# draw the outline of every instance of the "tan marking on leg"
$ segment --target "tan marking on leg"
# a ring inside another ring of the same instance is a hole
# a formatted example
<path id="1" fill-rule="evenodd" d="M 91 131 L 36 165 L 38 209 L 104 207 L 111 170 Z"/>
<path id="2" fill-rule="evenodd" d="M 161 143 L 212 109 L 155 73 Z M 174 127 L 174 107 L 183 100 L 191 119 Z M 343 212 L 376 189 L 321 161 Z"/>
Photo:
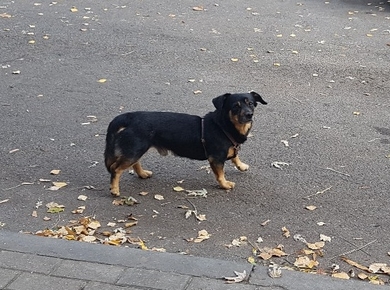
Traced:
<path id="1" fill-rule="evenodd" d="M 231 159 L 233 164 L 241 171 L 247 171 L 249 169 L 249 165 L 246 164 L 241 161 L 237 155 L 236 157 L 235 157 Z"/>
<path id="2" fill-rule="evenodd" d="M 224 164 L 215 163 L 212 159 L 212 158 L 209 159 L 210 165 L 211 167 L 219 184 L 221 188 L 226 189 L 233 189 L 235 185 L 235 183 L 227 180 L 225 179 L 224 168 Z"/>
<path id="3" fill-rule="evenodd" d="M 148 178 L 152 176 L 152 171 L 146 170 L 143 169 L 139 161 L 133 165 L 133 168 L 136 173 L 140 178 L 144 179 Z"/>
<path id="4" fill-rule="evenodd" d="M 132 163 L 127 160 L 124 160 L 120 158 L 119 157 L 117 161 L 111 165 L 110 169 L 111 175 L 111 179 L 110 190 L 111 194 L 115 196 L 119 196 L 120 194 L 119 186 L 120 178 L 123 172 L 132 166 Z"/>
<path id="5" fill-rule="evenodd" d="M 229 147 L 227 155 L 227 159 L 229 159 L 234 158 L 234 157 L 236 154 L 237 153 L 233 146 Z"/>

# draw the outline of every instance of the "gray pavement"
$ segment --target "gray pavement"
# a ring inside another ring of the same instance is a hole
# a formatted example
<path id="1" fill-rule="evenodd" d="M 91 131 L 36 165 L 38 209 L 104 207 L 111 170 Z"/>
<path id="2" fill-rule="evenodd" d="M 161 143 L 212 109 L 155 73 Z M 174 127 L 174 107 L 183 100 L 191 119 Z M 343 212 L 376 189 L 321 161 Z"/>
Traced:
<path id="1" fill-rule="evenodd" d="M 109 246 L 39 237 L 27 234 L 0 231 L 0 289 L 31 290 L 37 289 L 42 290 L 60 287 L 64 289 L 104 289 L 108 290 L 125 289 L 184 289 L 188 290 L 211 289 L 215 290 L 224 289 L 239 290 L 272 289 L 286 289 L 291 290 L 320 289 L 377 289 L 381 286 L 376 286 L 354 280 L 346 281 L 318 275 L 310 275 L 283 269 L 281 278 L 270 278 L 267 274 L 267 268 L 260 266 L 253 267 L 249 264 L 222 260 L 181 255 L 177 254 L 153 252 L 130 248 Z M 242 272 L 245 270 L 249 276 L 247 281 L 234 284 L 225 284 L 223 277 L 234 276 L 234 271 Z"/>

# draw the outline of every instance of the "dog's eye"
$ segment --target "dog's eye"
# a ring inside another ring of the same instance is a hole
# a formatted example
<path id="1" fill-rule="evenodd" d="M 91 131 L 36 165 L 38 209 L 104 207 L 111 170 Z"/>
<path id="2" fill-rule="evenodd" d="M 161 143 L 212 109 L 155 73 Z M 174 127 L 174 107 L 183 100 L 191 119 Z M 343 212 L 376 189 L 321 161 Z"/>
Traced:
<path id="1" fill-rule="evenodd" d="M 255 104 L 253 102 L 249 102 L 248 104 L 249 106 L 253 106 Z"/>

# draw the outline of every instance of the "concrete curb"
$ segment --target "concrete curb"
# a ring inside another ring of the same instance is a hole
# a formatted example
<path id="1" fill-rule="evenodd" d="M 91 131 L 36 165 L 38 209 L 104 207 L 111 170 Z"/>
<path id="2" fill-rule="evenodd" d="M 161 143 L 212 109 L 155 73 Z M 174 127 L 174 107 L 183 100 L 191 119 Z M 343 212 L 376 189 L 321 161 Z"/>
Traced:
<path id="1" fill-rule="evenodd" d="M 138 249 L 92 244 L 47 238 L 5 231 L 0 231 L 0 289 L 50 289 L 54 283 L 65 283 L 69 289 L 125 289 L 146 289 L 183 289 L 187 290 L 198 289 L 240 289 L 244 290 L 267 289 L 309 290 L 313 289 L 324 290 L 330 289 L 339 290 L 350 289 L 363 290 L 378 289 L 378 286 L 354 280 L 343 280 L 291 271 L 283 271 L 282 278 L 272 279 L 267 274 L 267 268 L 262 266 L 254 267 L 247 263 L 241 263 L 207 258 L 187 256 L 178 254 L 143 251 Z M 234 276 L 234 271 L 245 271 L 251 274 L 248 283 L 226 284 L 221 279 L 225 276 Z"/>

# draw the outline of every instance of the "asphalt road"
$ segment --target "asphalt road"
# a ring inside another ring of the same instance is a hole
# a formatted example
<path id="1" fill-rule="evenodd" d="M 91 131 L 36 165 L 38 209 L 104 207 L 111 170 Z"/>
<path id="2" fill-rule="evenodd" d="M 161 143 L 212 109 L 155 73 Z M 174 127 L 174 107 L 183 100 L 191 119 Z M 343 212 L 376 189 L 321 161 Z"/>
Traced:
<path id="1" fill-rule="evenodd" d="M 125 226 L 120 221 L 131 215 L 139 220 L 128 236 L 142 239 L 148 248 L 163 248 L 169 252 L 185 252 L 192 255 L 244 261 L 252 255 L 259 264 L 265 262 L 253 254 L 250 245 L 244 241 L 238 246 L 230 246 L 233 240 L 244 236 L 254 245 L 260 236 L 259 248 L 280 246 L 288 256 L 273 261 L 291 266 L 306 247 L 302 238 L 311 243 L 320 242 L 320 233 L 332 238 L 322 249 L 321 257 L 307 256 L 320 262 L 317 268 L 329 272 L 333 262 L 347 272 L 351 267 L 338 258 L 343 253 L 353 260 L 367 266 L 373 263 L 389 263 L 389 232 L 390 102 L 390 4 L 374 1 L 240 1 L 230 0 L 209 4 L 196 1 L 73 1 L 0 1 L 0 114 L 1 156 L 0 221 L 2 229 L 31 232 L 65 226 L 82 217 L 91 216 L 101 223 L 98 233 Z M 203 115 L 213 109 L 212 98 L 227 92 L 246 92 L 251 90 L 258 92 L 270 104 L 257 107 L 252 137 L 242 146 L 241 159 L 251 166 L 248 172 L 240 173 L 229 162 L 225 167 L 228 179 L 236 182 L 236 188 L 229 192 L 219 189 L 213 175 L 207 172 L 207 163 L 170 156 L 162 157 L 152 150 L 143 160 L 144 167 L 155 172 L 151 179 L 141 180 L 130 174 L 121 178 L 122 195 L 137 198 L 139 205 L 113 205 L 109 190 L 109 176 L 103 164 L 105 131 L 110 120 L 122 112 L 137 110 L 161 110 Z M 190 190 L 206 189 L 207 197 L 189 198 L 185 192 L 174 192 L 175 185 Z M 48 214 L 46 205 L 50 201 L 66 206 L 63 212 Z M 198 221 L 192 216 L 186 220 L 184 206 L 206 216 L 206 221 Z M 199 230 L 207 230 L 211 237 L 199 243 L 187 241 L 198 236 Z M 49 189 L 52 181 L 66 182 L 66 186 L 54 191 Z M 86 206 L 80 215 L 71 212 L 80 206 Z M 274 162 L 286 162 L 279 168 L 270 165 Z M 290 231 L 290 237 L 284 236 L 283 226 Z M 87 195 L 87 201 L 78 200 L 79 195 Z M 54 169 L 61 170 L 57 176 L 49 173 Z M 155 195 L 163 196 L 164 200 L 155 199 Z"/>

